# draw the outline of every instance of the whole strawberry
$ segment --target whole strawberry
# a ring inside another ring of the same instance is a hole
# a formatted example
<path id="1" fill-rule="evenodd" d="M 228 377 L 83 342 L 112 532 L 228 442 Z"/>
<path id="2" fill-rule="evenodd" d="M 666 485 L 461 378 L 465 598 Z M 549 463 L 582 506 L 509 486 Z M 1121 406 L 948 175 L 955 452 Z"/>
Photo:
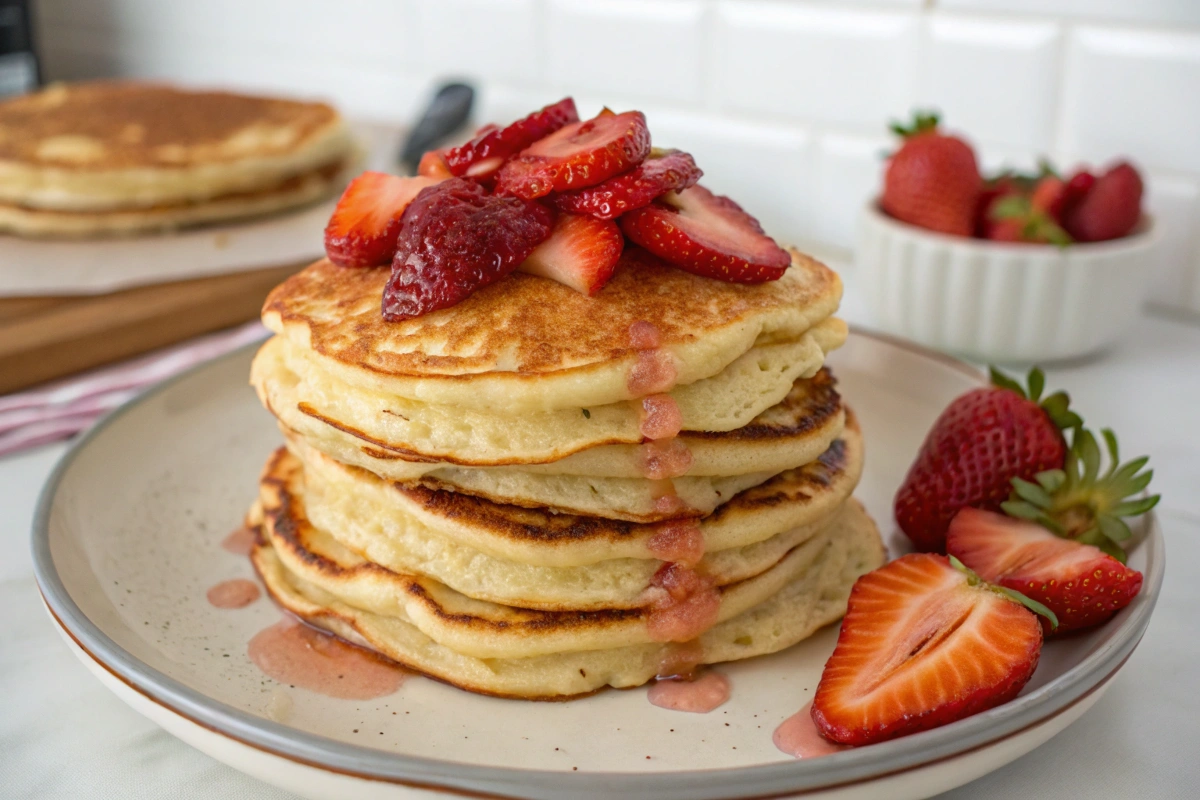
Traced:
<path id="1" fill-rule="evenodd" d="M 1032 481 L 1039 472 L 1062 468 L 1068 450 L 1062 431 L 1082 425 L 1080 418 L 1069 409 L 1069 397 L 1061 391 L 1043 399 L 1044 375 L 1037 367 L 1030 372 L 1028 393 L 1016 382 L 992 369 L 992 386 L 974 390 L 955 399 L 935 421 L 894 500 L 894 512 L 899 527 L 911 539 L 918 550 L 944 552 L 946 532 L 951 519 L 962 508 L 971 506 L 994 510 L 1009 498 L 1013 477 Z"/>
<path id="2" fill-rule="evenodd" d="M 1078 241 L 1091 242 L 1111 240 L 1128 235 L 1140 219 L 1143 183 L 1139 172 L 1127 162 L 1120 162 L 1105 173 L 1096 178 L 1090 189 L 1064 216 L 1064 227 Z"/>
<path id="3" fill-rule="evenodd" d="M 907 223 L 938 232 L 963 236 L 971 236 L 982 187 L 982 182 L 974 152 L 964 140 L 938 132 L 938 114 L 917 112 L 911 127 L 894 124 L 892 130 L 904 138 L 903 144 L 891 158 L 886 169 L 881 204 L 883 210 L 893 217 Z"/>

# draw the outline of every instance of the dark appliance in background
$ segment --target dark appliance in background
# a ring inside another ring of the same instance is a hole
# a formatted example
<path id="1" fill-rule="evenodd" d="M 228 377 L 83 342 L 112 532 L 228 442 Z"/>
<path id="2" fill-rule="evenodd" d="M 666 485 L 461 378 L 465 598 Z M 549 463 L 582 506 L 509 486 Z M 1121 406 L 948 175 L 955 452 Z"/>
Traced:
<path id="1" fill-rule="evenodd" d="M 34 43 L 29 0 L 0 0 L 0 97 L 26 93 L 37 87 L 40 81 L 40 71 Z"/>

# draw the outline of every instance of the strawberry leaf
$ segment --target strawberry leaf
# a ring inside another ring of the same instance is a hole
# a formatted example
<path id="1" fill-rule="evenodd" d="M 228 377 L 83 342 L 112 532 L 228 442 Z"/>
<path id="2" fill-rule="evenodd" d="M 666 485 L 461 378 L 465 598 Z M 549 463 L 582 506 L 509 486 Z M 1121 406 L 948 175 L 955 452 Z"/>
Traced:
<path id="1" fill-rule="evenodd" d="M 989 589 L 1022 605 L 1034 613 L 1047 619 L 1051 624 L 1051 630 L 1057 629 L 1059 623 L 1056 614 L 1047 606 L 1017 591 L 1004 587 L 989 584 Z"/>
<path id="2" fill-rule="evenodd" d="M 1014 392 L 1024 398 L 1027 397 L 1026 391 L 1018 382 L 1002 373 L 996 367 L 990 366 L 989 372 L 991 383 L 996 387 Z"/>
<path id="3" fill-rule="evenodd" d="M 1066 473 L 1062 470 L 1055 469 L 1041 472 L 1034 476 L 1037 481 L 1045 491 L 1052 494 L 1058 490 L 1066 480 Z"/>
<path id="4" fill-rule="evenodd" d="M 950 555 L 949 560 L 952 567 L 967 576 L 968 585 L 982 587 L 1016 602 L 1037 614 L 1043 616 L 1051 622 L 1052 629 L 1057 628 L 1058 624 L 1057 616 L 1045 605 L 1021 593 L 1009 588 L 990 583 L 982 579 L 979 575 L 964 564 L 957 557 Z"/>
<path id="5" fill-rule="evenodd" d="M 1097 518 L 1098 527 L 1103 535 L 1112 542 L 1119 543 L 1132 538 L 1132 532 L 1128 525 L 1119 517 L 1109 514 L 1100 514 Z"/>
<path id="6" fill-rule="evenodd" d="M 1156 506 L 1160 499 L 1161 495 L 1153 495 L 1136 500 L 1124 502 L 1117 505 L 1112 508 L 1109 513 L 1118 517 L 1125 517 L 1141 515 L 1147 512 Z"/>
<path id="7" fill-rule="evenodd" d="M 1045 385 L 1045 375 L 1041 368 L 1036 366 L 1031 369 L 1028 377 L 1029 393 L 1029 399 L 1036 403 L 1040 401 Z"/>
<path id="8" fill-rule="evenodd" d="M 1039 485 L 1022 479 L 1018 477 L 1014 477 L 1011 482 L 1018 497 L 1034 505 L 1040 509 L 1044 509 L 1052 506 L 1052 499 L 1049 493 Z"/>

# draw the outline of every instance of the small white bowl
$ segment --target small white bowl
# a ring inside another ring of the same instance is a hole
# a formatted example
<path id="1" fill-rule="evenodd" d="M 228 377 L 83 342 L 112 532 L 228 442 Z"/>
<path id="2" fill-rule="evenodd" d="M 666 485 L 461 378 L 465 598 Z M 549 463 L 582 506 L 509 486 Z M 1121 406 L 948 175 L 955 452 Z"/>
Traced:
<path id="1" fill-rule="evenodd" d="M 1161 239 L 1161 225 L 1145 214 L 1130 237 L 1104 242 L 1064 246 L 992 242 L 931 232 L 890 218 L 872 201 L 861 215 L 855 257 L 856 274 L 879 329 L 932 347 L 988 362 L 1024 362 L 1058 360 L 1091 354 L 1115 342 L 1138 315 L 1156 268 L 1155 251 Z"/>

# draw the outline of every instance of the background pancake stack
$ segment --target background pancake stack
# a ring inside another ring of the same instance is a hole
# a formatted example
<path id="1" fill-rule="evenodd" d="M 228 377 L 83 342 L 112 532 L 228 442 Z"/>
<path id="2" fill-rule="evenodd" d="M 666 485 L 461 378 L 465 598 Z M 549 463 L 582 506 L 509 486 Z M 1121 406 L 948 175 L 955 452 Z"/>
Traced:
<path id="1" fill-rule="evenodd" d="M 822 362 L 845 339 L 846 326 L 834 317 L 842 288 L 834 272 L 798 253 L 782 280 L 756 285 L 727 284 L 669 268 L 636 248 L 625 253 L 612 281 L 593 299 L 545 279 L 517 272 L 451 308 L 395 324 L 383 321 L 379 306 L 387 270 L 345 269 L 320 261 L 278 286 L 264 306 L 263 320 L 276 334 L 256 356 L 251 380 L 288 442 L 267 461 L 251 522 L 261 533 L 252 559 L 275 600 L 303 618 L 427 674 L 473 691 L 516 697 L 564 697 L 689 671 L 699 664 L 739 659 L 787 648 L 843 614 L 853 580 L 883 562 L 883 548 L 874 524 L 851 496 L 864 463 L 861 433 Z"/>
<path id="2" fill-rule="evenodd" d="M 340 115 L 328 105 L 210 91 L 192 91 L 138 82 L 102 81 L 49 87 L 42 91 L 0 103 L 0 230 L 24 236 L 59 238 L 142 233 L 245 218 L 295 208 L 329 196 L 354 157 L 353 139 Z"/>

